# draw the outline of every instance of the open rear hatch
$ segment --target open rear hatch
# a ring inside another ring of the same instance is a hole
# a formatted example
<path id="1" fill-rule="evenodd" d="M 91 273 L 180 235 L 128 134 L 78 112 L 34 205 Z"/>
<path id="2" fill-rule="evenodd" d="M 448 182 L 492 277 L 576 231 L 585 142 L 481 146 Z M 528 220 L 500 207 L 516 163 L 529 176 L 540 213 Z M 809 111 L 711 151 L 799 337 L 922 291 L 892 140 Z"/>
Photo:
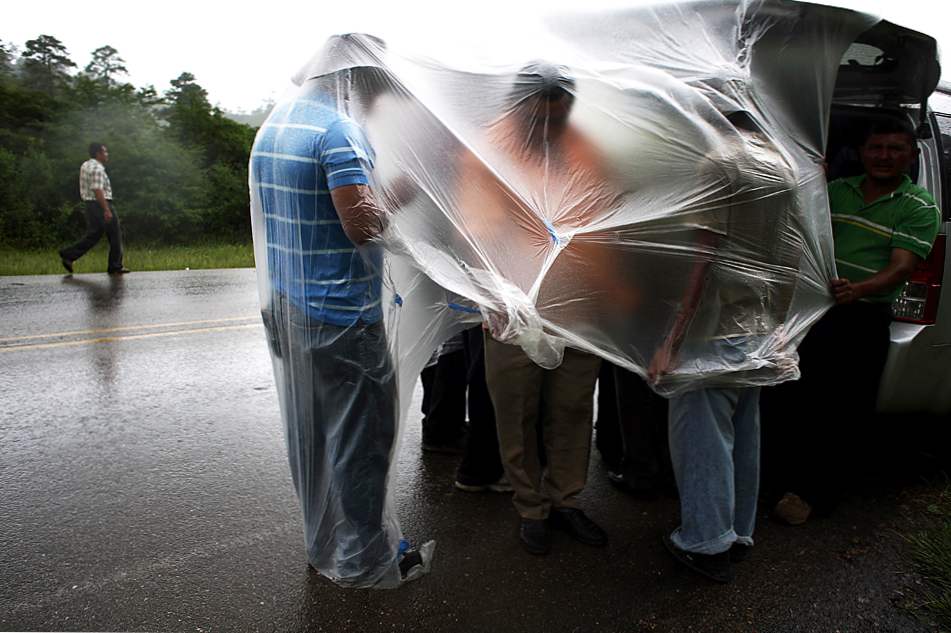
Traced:
<path id="1" fill-rule="evenodd" d="M 891 106 L 909 104 L 924 105 L 940 79 L 940 68 L 936 41 L 928 35 L 883 20 L 859 36 L 845 52 L 840 65 L 834 92 L 834 100 L 839 103 L 858 105 Z"/>

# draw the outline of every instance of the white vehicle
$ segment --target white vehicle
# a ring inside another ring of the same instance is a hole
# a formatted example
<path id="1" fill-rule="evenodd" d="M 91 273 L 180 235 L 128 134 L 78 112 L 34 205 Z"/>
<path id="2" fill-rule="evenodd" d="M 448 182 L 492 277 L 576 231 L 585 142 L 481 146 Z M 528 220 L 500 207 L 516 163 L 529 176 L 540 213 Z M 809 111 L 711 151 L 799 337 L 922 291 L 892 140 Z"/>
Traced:
<path id="1" fill-rule="evenodd" d="M 878 408 L 883 412 L 924 412 L 946 414 L 951 411 L 951 291 L 942 292 L 942 279 L 951 277 L 951 252 L 945 244 L 951 225 L 951 85 L 944 84 L 932 95 L 924 112 L 924 125 L 920 130 L 921 157 L 916 181 L 932 193 L 942 211 L 942 225 L 930 256 L 919 268 L 893 306 L 894 321 L 891 328 L 891 344 L 888 361 L 882 376 Z M 920 119 L 921 109 L 912 110 Z"/>
<path id="2" fill-rule="evenodd" d="M 837 79 L 830 118 L 827 151 L 830 179 L 862 173 L 853 148 L 861 142 L 863 131 L 877 119 L 885 117 L 904 117 L 918 129 L 920 156 L 910 173 L 912 180 L 932 193 L 942 211 L 943 221 L 931 254 L 919 267 L 894 303 L 889 356 L 881 379 L 878 408 L 883 413 L 921 412 L 944 414 L 951 411 L 951 291 L 942 292 L 942 280 L 951 274 L 951 251 L 945 247 L 951 222 L 951 86 L 944 86 L 934 93 L 940 73 L 935 39 L 883 20 L 861 35 L 844 54 Z"/>

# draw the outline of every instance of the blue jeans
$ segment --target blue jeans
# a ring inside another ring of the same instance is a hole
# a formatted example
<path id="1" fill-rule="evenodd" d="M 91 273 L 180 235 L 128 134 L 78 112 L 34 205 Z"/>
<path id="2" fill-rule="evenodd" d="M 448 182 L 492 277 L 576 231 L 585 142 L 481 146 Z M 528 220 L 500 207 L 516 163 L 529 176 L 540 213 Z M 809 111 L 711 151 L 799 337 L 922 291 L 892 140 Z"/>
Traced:
<path id="1" fill-rule="evenodd" d="M 760 447 L 759 387 L 738 388 L 702 388 L 670 398 L 669 421 L 669 439 L 672 463 L 681 499 L 681 524 L 671 535 L 672 542 L 682 550 L 702 554 L 715 554 L 728 550 L 734 542 L 752 546 L 759 481 Z"/>

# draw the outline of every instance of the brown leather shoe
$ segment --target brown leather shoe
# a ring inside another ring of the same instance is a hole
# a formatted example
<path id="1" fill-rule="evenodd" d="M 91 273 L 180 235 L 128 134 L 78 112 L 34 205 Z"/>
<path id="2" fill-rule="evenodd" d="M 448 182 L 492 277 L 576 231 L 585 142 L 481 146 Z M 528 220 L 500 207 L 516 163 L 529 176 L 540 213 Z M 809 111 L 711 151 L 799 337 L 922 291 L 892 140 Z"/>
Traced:
<path id="1" fill-rule="evenodd" d="M 801 525 L 806 523 L 812 511 L 811 506 L 796 494 L 787 492 L 774 507 L 772 514 L 774 518 L 791 526 Z"/>

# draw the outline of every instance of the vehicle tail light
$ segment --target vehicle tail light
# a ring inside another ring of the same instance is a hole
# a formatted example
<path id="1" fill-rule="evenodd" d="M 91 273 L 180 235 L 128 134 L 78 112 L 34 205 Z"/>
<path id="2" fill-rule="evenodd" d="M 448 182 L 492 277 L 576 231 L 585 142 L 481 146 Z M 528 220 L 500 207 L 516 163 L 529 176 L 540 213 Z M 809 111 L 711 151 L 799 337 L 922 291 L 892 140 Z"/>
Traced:
<path id="1" fill-rule="evenodd" d="M 934 324 L 936 320 L 944 267 L 946 243 L 946 235 L 938 235 L 927 259 L 920 263 L 896 300 L 892 303 L 892 314 L 895 319 L 901 321 L 920 324 Z"/>

